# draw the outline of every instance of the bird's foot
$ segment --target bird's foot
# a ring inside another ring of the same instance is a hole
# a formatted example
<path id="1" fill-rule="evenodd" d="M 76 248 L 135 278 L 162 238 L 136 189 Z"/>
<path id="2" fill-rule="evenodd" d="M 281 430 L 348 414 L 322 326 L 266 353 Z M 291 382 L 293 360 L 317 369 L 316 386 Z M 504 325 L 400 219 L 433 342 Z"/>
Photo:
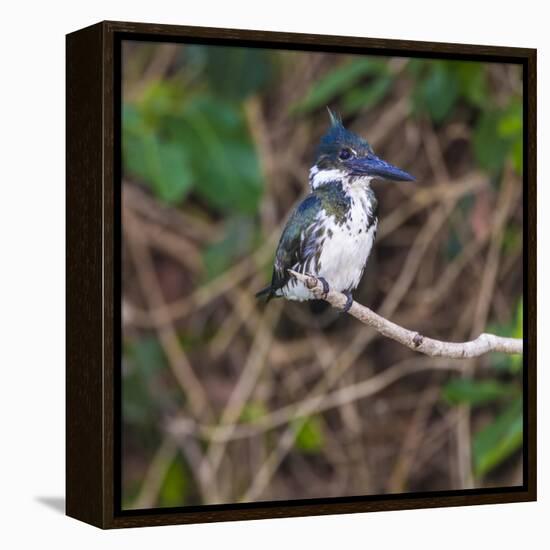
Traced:
<path id="1" fill-rule="evenodd" d="M 342 313 L 347 313 L 351 307 L 353 303 L 353 297 L 351 291 L 345 291 L 341 292 L 346 296 L 346 302 L 342 310 Z"/>
<path id="2" fill-rule="evenodd" d="M 323 295 L 326 297 L 328 294 L 330 290 L 329 284 L 328 283 L 324 277 L 317 277 L 317 280 L 322 283 L 323 289 Z"/>

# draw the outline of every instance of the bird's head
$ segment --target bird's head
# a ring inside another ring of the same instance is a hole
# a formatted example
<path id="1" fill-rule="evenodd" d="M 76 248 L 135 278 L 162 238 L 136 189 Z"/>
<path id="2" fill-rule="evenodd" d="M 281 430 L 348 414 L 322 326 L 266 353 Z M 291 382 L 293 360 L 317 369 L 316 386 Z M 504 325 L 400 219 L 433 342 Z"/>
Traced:
<path id="1" fill-rule="evenodd" d="M 316 160 L 310 171 L 310 184 L 314 189 L 323 185 L 340 181 L 369 183 L 371 179 L 376 178 L 397 181 L 415 181 L 414 177 L 406 172 L 392 165 L 376 156 L 368 142 L 344 127 L 340 118 L 329 110 L 330 127 L 321 140 L 316 153 Z"/>

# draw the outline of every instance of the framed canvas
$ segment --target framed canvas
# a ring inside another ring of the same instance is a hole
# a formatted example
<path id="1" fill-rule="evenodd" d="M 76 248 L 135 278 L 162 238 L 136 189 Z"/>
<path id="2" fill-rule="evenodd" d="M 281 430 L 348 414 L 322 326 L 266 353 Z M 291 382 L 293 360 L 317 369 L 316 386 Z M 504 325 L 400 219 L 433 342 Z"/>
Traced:
<path id="1" fill-rule="evenodd" d="M 67 35 L 67 515 L 100 527 L 109 528 L 527 501 L 536 499 L 536 51 L 528 49 L 114 22 L 103 22 Z"/>

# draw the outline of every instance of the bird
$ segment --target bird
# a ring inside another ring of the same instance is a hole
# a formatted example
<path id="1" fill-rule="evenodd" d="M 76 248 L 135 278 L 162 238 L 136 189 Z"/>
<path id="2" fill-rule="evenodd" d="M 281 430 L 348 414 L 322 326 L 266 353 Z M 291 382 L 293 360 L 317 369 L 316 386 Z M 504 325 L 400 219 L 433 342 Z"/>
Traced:
<path id="1" fill-rule="evenodd" d="M 348 311 L 353 303 L 353 292 L 361 281 L 376 235 L 378 223 L 378 202 L 371 185 L 373 178 L 406 182 L 415 181 L 413 176 L 376 156 L 370 144 L 358 135 L 344 127 L 341 117 L 327 108 L 330 119 L 329 127 L 316 149 L 314 162 L 309 171 L 309 192 L 292 211 L 283 230 L 276 250 L 271 284 L 256 293 L 256 298 L 265 297 L 266 301 L 278 297 L 299 301 L 316 299 L 312 291 L 302 282 L 291 276 L 288 269 L 307 275 L 314 276 L 322 285 L 325 297 L 331 289 L 343 293 L 347 299 L 343 311 Z"/>

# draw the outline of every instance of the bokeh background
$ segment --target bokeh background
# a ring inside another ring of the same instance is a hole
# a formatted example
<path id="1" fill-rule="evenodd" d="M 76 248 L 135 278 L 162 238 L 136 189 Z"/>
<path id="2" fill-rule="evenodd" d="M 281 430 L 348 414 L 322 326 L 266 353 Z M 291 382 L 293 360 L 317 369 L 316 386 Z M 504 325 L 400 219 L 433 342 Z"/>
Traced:
<path id="1" fill-rule="evenodd" d="M 316 144 L 328 125 L 326 105 L 341 113 L 347 126 L 369 140 L 378 155 L 417 176 L 417 183 L 373 182 L 381 210 L 377 240 L 355 299 L 400 324 L 439 339 L 461 341 L 487 331 L 507 336 L 522 337 L 522 130 L 522 68 L 504 64 L 153 43 L 125 42 L 123 48 L 123 383 L 123 509 L 443 490 L 522 484 L 522 357 L 491 354 L 476 360 L 460 361 L 427 358 L 384 338 L 352 318 L 321 305 L 274 300 L 266 306 L 253 297 L 269 280 L 275 248 L 285 218 L 296 201 L 307 192 L 308 171 Z"/>

